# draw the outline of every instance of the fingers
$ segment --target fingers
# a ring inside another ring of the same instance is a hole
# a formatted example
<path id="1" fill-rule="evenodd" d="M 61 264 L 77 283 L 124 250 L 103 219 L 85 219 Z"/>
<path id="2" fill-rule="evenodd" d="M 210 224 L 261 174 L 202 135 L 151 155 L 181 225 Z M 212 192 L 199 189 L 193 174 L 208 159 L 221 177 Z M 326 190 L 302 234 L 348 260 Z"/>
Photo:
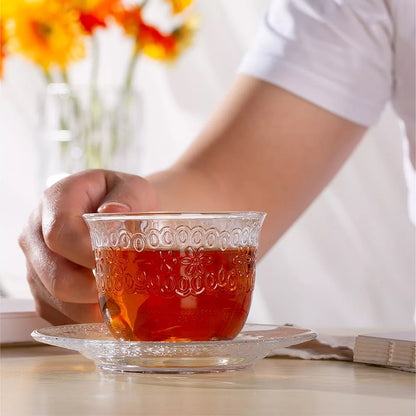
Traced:
<path id="1" fill-rule="evenodd" d="M 41 217 L 38 221 L 41 225 L 41 231 L 42 237 L 48 249 L 76 264 L 89 268 L 94 268 L 94 261 L 88 229 L 82 217 L 84 213 L 95 211 L 106 192 L 106 182 L 102 171 L 91 171 L 81 175 L 74 175 L 59 182 L 45 191 L 42 201 L 42 208 Z"/>
<path id="2" fill-rule="evenodd" d="M 85 304 L 65 302 L 51 295 L 42 283 L 30 264 L 27 264 L 27 278 L 30 288 L 35 300 L 36 310 L 41 317 L 54 325 L 58 325 L 75 323 L 98 322 L 102 322 L 102 318 L 99 307 L 97 303 L 85 303 Z"/>
<path id="3" fill-rule="evenodd" d="M 39 224 L 26 227 L 19 241 L 30 266 L 34 273 L 51 295 L 65 302 L 82 303 L 92 303 L 97 302 L 96 286 L 94 277 L 91 270 L 82 266 L 78 265 L 55 253 L 48 248 L 44 241 L 38 219 L 41 215 L 40 209 L 32 215 L 30 224 Z"/>
<path id="4" fill-rule="evenodd" d="M 94 263 L 87 225 L 82 218 L 82 214 L 100 211 L 105 212 L 146 211 L 156 210 L 158 205 L 155 192 L 149 182 L 138 176 L 100 170 L 94 170 L 71 176 L 53 186 L 46 192 L 43 200 L 42 225 L 42 233 L 46 244 L 49 249 L 75 263 L 93 269 Z"/>

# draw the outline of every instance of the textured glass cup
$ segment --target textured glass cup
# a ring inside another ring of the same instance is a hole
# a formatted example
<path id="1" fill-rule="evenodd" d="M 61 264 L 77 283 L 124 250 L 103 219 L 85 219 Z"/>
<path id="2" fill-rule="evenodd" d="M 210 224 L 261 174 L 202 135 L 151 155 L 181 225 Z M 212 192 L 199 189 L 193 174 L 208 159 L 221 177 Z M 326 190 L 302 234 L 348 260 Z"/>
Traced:
<path id="1" fill-rule="evenodd" d="M 113 335 L 120 340 L 161 341 L 199 341 L 232 339 L 239 333 L 245 322 L 249 311 L 255 278 L 256 255 L 261 227 L 266 214 L 259 212 L 227 212 L 223 213 L 169 213 L 85 214 L 84 218 L 88 225 L 96 263 L 94 273 L 96 280 L 100 305 L 104 321 Z"/>

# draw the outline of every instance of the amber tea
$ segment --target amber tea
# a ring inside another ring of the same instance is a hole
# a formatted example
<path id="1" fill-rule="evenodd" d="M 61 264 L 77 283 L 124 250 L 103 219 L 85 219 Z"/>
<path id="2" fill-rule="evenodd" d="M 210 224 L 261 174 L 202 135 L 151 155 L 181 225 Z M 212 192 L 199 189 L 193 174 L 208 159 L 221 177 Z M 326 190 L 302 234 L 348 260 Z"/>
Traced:
<path id="1" fill-rule="evenodd" d="M 254 283 L 255 248 L 246 247 L 241 249 L 225 250 L 206 250 L 189 248 L 185 250 L 146 250 L 139 252 L 114 248 L 96 249 L 97 268 L 96 273 L 100 304 L 103 316 L 111 332 L 119 339 L 149 341 L 184 341 L 221 340 L 234 338 L 241 329 L 248 315 Z"/>

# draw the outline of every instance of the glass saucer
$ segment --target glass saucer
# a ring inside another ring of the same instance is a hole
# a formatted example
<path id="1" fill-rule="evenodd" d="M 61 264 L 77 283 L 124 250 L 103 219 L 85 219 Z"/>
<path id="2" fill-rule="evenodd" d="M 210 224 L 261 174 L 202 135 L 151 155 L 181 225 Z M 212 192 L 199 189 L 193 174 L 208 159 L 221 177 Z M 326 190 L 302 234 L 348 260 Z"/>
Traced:
<path id="1" fill-rule="evenodd" d="M 184 342 L 156 342 L 122 341 L 115 340 L 104 324 L 88 324 L 65 325 L 34 330 L 31 335 L 36 340 L 43 343 L 78 351 L 87 358 L 93 360 L 98 369 L 117 371 L 163 373 L 194 373 L 232 371 L 239 370 L 250 366 L 256 361 L 269 355 L 275 350 L 308 341 L 316 337 L 316 333 L 311 330 L 288 326 L 265 325 L 259 324 L 246 324 L 238 336 L 232 340 L 226 341 Z"/>

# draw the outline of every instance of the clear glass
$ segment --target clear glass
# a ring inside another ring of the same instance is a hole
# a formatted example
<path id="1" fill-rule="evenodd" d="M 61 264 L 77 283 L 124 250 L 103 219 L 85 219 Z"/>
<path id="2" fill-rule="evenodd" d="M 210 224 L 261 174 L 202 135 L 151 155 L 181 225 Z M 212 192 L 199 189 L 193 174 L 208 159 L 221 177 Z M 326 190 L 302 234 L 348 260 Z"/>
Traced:
<path id="1" fill-rule="evenodd" d="M 126 214 L 85 214 L 84 218 L 89 226 L 92 246 L 95 256 L 96 266 L 94 270 L 103 318 L 113 336 L 119 340 L 140 341 L 193 341 L 226 340 L 234 338 L 240 331 L 247 319 L 255 280 L 256 257 L 260 232 L 265 214 L 260 212 L 211 213 L 156 213 Z"/>
<path id="2" fill-rule="evenodd" d="M 140 156 L 141 108 L 140 96 L 134 91 L 111 88 L 82 87 L 72 88 L 67 83 L 53 83 L 48 85 L 41 103 L 39 126 L 40 145 L 39 150 L 40 164 L 40 186 L 45 187 L 67 175 L 89 168 L 102 168 L 137 173 Z"/>

